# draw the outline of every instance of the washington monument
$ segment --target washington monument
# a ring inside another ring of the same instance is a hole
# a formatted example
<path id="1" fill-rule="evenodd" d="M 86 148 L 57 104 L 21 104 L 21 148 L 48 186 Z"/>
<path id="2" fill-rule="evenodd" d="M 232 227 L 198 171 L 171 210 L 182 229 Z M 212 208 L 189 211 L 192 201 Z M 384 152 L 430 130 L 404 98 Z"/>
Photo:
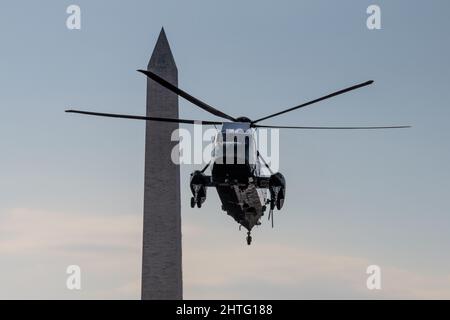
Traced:
<path id="1" fill-rule="evenodd" d="M 171 153 L 177 142 L 170 139 L 174 130 L 178 129 L 179 124 L 151 121 L 146 121 L 145 155 L 145 179 L 144 202 L 143 237 L 142 280 L 141 296 L 143 300 L 165 299 L 172 300 L 182 300 L 182 253 L 181 230 L 180 188 L 180 170 L 179 165 L 175 165 L 171 158 Z M 179 115 L 178 106 L 178 96 L 152 80 L 147 79 L 147 93 L 146 112 L 147 116 L 171 118 L 177 119 Z M 162 28 L 147 68 L 177 87 L 178 84 L 178 71 L 164 30 Z"/>

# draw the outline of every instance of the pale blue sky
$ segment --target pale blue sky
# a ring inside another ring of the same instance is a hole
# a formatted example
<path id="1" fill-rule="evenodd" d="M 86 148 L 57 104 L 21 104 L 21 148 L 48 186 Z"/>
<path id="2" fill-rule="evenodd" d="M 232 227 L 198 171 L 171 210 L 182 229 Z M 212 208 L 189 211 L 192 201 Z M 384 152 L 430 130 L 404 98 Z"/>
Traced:
<path id="1" fill-rule="evenodd" d="M 266 221 L 254 234 L 254 245 L 248 248 L 235 223 L 221 212 L 216 192 L 212 189 L 203 209 L 189 209 L 188 174 L 195 168 L 182 166 L 182 196 L 186 297 L 245 297 L 249 298 L 450 297 L 450 213 L 449 86 L 450 82 L 449 1 L 207 1 L 2 1 L 0 16 L 1 49 L 0 70 L 0 150 L 1 154 L 0 211 L 0 263 L 2 267 L 0 297 L 139 298 L 140 240 L 143 189 L 144 123 L 74 116 L 62 112 L 68 106 L 101 111 L 144 114 L 146 79 L 135 70 L 146 66 L 161 26 L 165 27 L 179 71 L 179 86 L 231 115 L 261 116 L 369 79 L 376 80 L 372 86 L 266 122 L 287 125 L 375 125 L 412 124 L 411 130 L 341 132 L 281 131 L 281 170 L 288 179 L 286 207 L 276 218 L 274 231 Z M 64 287 L 66 265 L 85 263 L 86 284 L 80 293 L 67 292 Z M 386 272 L 383 292 L 365 291 L 365 262 L 380 265 Z M 120 226 L 116 219 L 128 219 L 133 241 L 128 241 L 129 250 L 119 250 L 115 229 L 105 229 L 105 223 Z M 82 31 L 69 31 L 65 25 L 67 5 L 77 3 L 82 9 Z M 366 28 L 366 8 L 374 2 L 382 7 L 382 30 L 371 31 Z M 103 266 L 89 273 L 90 262 L 103 254 L 106 261 L 121 261 L 122 265 L 102 277 Z M 185 118 L 204 119 L 215 118 L 180 99 L 180 115 Z M 259 261 L 281 261 L 266 275 L 253 264 Z M 48 241 L 36 246 L 42 233 L 62 245 L 56 250 L 48 250 Z M 88 220 L 92 244 L 78 241 L 87 235 L 78 232 Z M 273 274 L 293 273 L 293 281 L 282 281 Z M 95 232 L 115 239 L 113 243 L 99 242 Z M 26 219 L 32 215 L 42 216 L 35 225 Z M 280 247 L 287 253 L 273 252 Z M 42 281 L 31 286 L 31 280 Z M 213 268 L 212 256 L 218 265 Z"/>

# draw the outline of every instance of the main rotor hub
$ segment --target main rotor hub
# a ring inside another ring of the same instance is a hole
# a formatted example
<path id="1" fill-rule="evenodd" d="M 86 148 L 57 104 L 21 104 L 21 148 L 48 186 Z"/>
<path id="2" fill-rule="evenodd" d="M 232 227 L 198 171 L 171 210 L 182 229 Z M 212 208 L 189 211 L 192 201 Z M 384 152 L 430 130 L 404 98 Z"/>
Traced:
<path id="1" fill-rule="evenodd" d="M 239 117 L 235 120 L 238 122 L 247 123 L 251 123 L 252 121 L 247 117 L 242 116 L 240 117 Z"/>

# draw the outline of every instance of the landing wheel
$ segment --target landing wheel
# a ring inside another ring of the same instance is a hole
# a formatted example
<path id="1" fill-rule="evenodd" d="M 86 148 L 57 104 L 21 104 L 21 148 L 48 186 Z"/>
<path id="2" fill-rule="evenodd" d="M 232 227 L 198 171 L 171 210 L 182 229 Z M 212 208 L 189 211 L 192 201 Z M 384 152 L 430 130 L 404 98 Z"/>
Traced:
<path id="1" fill-rule="evenodd" d="M 202 204 L 201 199 L 198 199 L 197 203 L 197 207 L 200 208 L 202 207 Z"/>
<path id="2" fill-rule="evenodd" d="M 278 198 L 276 202 L 276 206 L 278 210 L 282 210 L 280 209 L 282 208 L 284 203 L 284 199 L 280 198 Z"/>
<path id="3" fill-rule="evenodd" d="M 194 209 L 196 202 L 194 197 L 191 197 L 191 202 L 190 203 L 192 209 L 193 207 Z"/>
<path id="4" fill-rule="evenodd" d="M 246 239 L 247 241 L 248 246 L 249 244 L 250 246 L 252 242 L 252 238 L 249 231 Z"/>

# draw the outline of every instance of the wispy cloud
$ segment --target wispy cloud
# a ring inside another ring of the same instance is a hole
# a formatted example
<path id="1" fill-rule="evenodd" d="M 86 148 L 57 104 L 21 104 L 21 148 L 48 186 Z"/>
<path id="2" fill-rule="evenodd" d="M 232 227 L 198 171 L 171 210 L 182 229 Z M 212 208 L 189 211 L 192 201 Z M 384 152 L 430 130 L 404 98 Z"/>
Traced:
<path id="1" fill-rule="evenodd" d="M 218 236 L 217 232 L 210 230 L 201 230 L 184 237 L 184 243 L 188 250 L 184 250 L 184 278 L 187 298 L 199 299 L 208 298 L 243 299 L 334 299 L 446 299 L 450 298 L 450 276 L 443 276 L 422 273 L 389 265 L 380 265 L 382 272 L 382 291 L 369 291 L 366 286 L 367 275 L 366 268 L 375 263 L 366 258 L 332 253 L 319 249 L 285 243 L 274 244 L 265 239 L 259 239 L 250 249 L 242 243 L 237 244 L 220 240 L 212 244 L 205 243 L 204 239 L 213 239 Z"/>
<path id="2" fill-rule="evenodd" d="M 248 247 L 242 243 L 222 241 L 230 234 L 223 234 L 220 229 L 210 230 L 186 221 L 183 226 L 183 254 L 184 294 L 186 298 L 230 299 L 317 298 L 450 298 L 450 277 L 426 274 L 382 264 L 382 291 L 367 291 L 365 269 L 373 263 L 364 258 L 331 253 L 318 249 L 283 243 L 276 244 L 260 238 L 255 245 Z M 2 266 L 0 298 L 51 299 L 55 298 L 70 299 L 139 299 L 140 293 L 142 215 L 122 215 L 102 216 L 84 213 L 52 212 L 22 208 L 3 212 L 0 217 L 0 262 Z M 66 277 L 65 270 L 69 264 L 78 264 L 82 269 L 82 290 L 78 292 L 67 290 L 65 286 Z"/>
<path id="3" fill-rule="evenodd" d="M 61 298 L 66 299 L 131 298 L 139 298 L 141 259 L 141 217 L 134 215 L 125 215 L 103 216 L 85 213 L 52 212 L 20 208 L 1 213 L 0 219 L 0 261 L 2 266 L 0 294 L 0 298 L 50 299 Z M 82 271 L 82 291 L 69 291 L 65 286 L 67 265 L 78 264 Z"/>

